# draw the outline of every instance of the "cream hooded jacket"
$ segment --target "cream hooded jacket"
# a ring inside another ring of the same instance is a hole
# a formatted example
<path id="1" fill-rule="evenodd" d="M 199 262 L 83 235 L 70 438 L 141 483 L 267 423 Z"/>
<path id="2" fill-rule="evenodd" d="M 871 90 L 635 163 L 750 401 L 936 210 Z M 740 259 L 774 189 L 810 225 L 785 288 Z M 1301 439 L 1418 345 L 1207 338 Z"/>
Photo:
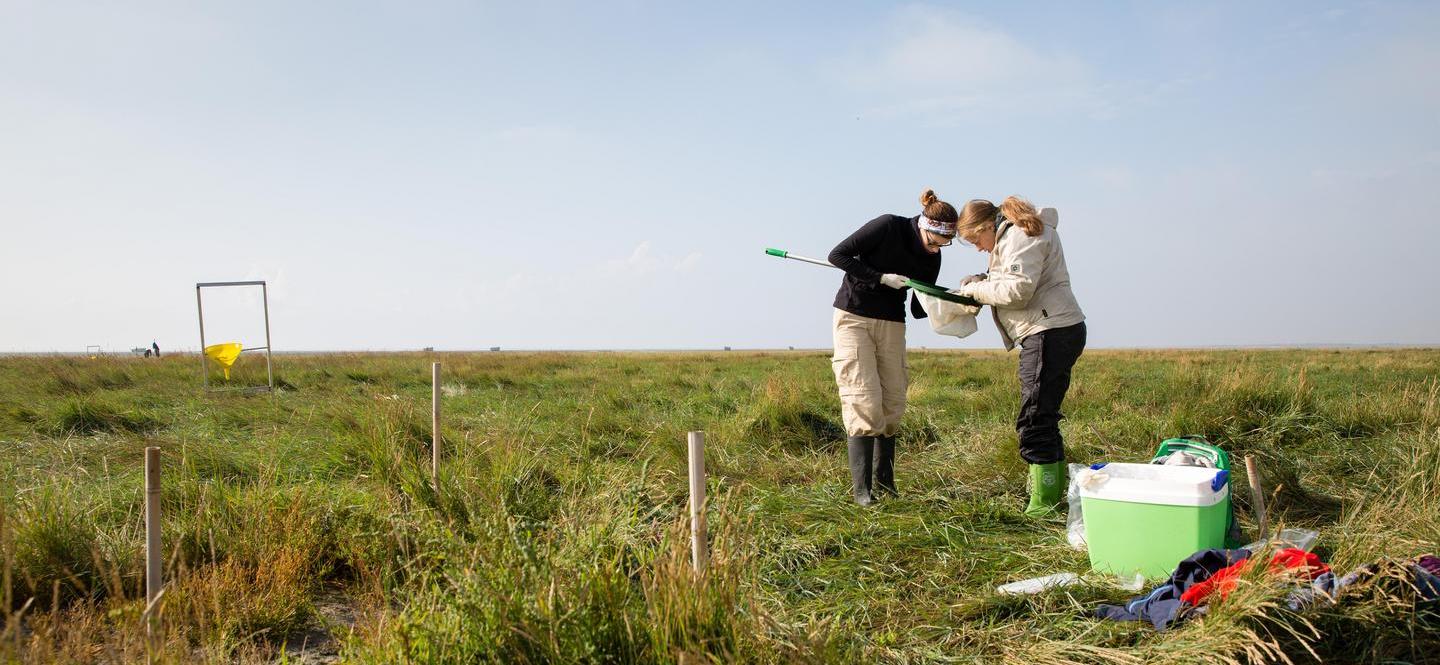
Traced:
<path id="1" fill-rule="evenodd" d="M 990 306 L 1007 350 L 1012 349 L 1019 340 L 1040 331 L 1068 326 L 1084 321 L 1085 317 L 1074 297 L 1060 239 L 1057 233 L 1058 214 L 1052 207 L 1041 210 L 1042 234 L 1032 237 L 1008 220 L 1002 222 L 996 233 L 996 241 L 984 279 L 963 286 L 957 291 Z"/>

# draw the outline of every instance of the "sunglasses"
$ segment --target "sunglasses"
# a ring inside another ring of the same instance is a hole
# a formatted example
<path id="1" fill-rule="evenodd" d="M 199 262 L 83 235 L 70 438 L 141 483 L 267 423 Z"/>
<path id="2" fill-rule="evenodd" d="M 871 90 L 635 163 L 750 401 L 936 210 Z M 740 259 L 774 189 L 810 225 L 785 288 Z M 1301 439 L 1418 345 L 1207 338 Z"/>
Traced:
<path id="1" fill-rule="evenodd" d="M 954 238 L 945 236 L 926 230 L 925 233 L 925 245 L 933 247 L 946 247 L 952 245 L 954 241 Z M 936 238 L 943 240 L 945 242 L 935 242 Z"/>

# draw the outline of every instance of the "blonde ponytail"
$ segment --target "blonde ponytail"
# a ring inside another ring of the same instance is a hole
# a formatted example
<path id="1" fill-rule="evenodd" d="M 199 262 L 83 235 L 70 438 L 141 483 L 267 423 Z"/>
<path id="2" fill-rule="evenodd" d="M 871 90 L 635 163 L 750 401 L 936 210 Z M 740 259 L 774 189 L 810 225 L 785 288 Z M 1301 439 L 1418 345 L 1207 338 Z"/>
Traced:
<path id="1" fill-rule="evenodd" d="M 1043 231 L 1043 223 L 1036 208 L 1029 201 L 1013 195 L 1006 198 L 999 207 L 1001 213 L 1029 236 L 1034 237 L 1040 235 Z"/>

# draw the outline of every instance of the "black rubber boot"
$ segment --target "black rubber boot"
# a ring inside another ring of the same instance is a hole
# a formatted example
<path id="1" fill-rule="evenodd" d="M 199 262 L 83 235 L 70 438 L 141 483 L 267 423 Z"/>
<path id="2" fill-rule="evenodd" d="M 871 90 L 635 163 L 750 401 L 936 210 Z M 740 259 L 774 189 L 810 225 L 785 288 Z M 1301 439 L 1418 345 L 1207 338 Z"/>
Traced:
<path id="1" fill-rule="evenodd" d="M 847 445 L 849 465 L 852 479 L 852 496 L 857 503 L 863 506 L 869 506 L 874 502 L 871 490 L 872 462 L 872 454 L 875 443 L 875 437 L 849 436 Z"/>
<path id="2" fill-rule="evenodd" d="M 876 437 L 874 446 L 875 456 L 875 467 L 874 494 L 887 493 L 891 496 L 898 496 L 894 480 L 894 467 L 895 437 Z"/>

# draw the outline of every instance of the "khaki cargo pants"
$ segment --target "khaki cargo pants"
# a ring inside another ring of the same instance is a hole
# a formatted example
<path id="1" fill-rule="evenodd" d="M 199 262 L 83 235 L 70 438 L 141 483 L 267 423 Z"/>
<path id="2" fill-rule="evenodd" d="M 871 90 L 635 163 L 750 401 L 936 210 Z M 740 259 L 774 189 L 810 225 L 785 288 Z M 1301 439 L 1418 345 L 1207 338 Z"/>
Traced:
<path id="1" fill-rule="evenodd" d="M 895 436 L 905 409 L 908 380 L 904 323 L 860 316 L 836 308 L 833 321 L 834 354 L 832 362 L 841 401 L 843 420 L 848 436 Z"/>

